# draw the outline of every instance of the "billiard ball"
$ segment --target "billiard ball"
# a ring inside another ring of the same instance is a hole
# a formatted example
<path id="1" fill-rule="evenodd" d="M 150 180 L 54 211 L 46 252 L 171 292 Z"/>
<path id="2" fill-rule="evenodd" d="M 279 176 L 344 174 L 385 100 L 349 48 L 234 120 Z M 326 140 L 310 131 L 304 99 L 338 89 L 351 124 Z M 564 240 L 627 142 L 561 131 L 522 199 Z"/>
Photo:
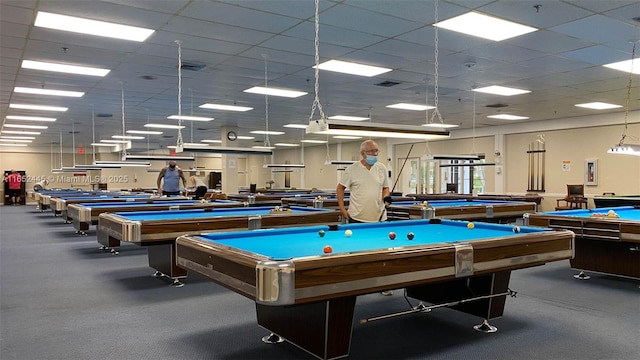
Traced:
<path id="1" fill-rule="evenodd" d="M 396 236 L 395 232 L 389 232 L 388 236 L 390 240 L 394 240 L 396 237 Z"/>
<path id="2" fill-rule="evenodd" d="M 520 231 L 520 227 L 518 226 L 514 226 L 512 230 L 513 230 L 514 233 L 519 233 Z"/>
<path id="3" fill-rule="evenodd" d="M 207 200 L 205 199 L 201 199 L 200 202 L 203 203 L 207 203 Z"/>
<path id="4" fill-rule="evenodd" d="M 345 236 L 347 237 L 351 237 L 353 233 L 352 230 L 346 230 L 345 232 Z"/>
<path id="5" fill-rule="evenodd" d="M 467 224 L 467 228 L 469 229 L 473 229 L 475 227 L 474 223 L 470 222 Z"/>
<path id="6" fill-rule="evenodd" d="M 327 245 L 325 247 L 324 245 L 323 252 L 326 253 L 332 253 L 333 250 L 331 246 Z"/>
<path id="7" fill-rule="evenodd" d="M 325 236 L 325 232 L 324 230 L 320 230 L 318 233 L 318 234 L 320 237 L 324 237 Z"/>
<path id="8" fill-rule="evenodd" d="M 415 235 L 414 234 L 413 232 L 409 232 L 407 235 L 408 240 L 413 240 Z"/>

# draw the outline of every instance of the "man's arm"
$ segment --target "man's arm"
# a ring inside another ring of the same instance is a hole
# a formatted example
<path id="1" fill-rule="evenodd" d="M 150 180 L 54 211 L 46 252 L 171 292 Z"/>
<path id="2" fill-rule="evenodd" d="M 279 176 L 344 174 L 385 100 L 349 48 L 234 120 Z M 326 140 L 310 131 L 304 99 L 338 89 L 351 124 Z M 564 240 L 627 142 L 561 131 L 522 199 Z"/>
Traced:
<path id="1" fill-rule="evenodd" d="M 188 183 L 182 170 L 181 169 L 177 170 L 179 171 L 179 175 L 183 182 L 185 190 L 187 187 L 188 189 Z"/>
<path id="2" fill-rule="evenodd" d="M 387 187 L 383 187 L 382 190 L 382 198 L 386 205 L 391 205 L 392 202 L 390 194 L 390 189 Z"/>
<path id="3" fill-rule="evenodd" d="M 336 193 L 338 202 L 339 209 L 342 215 L 344 220 L 349 219 L 349 215 L 344 205 L 344 195 L 346 187 L 342 184 L 338 184 L 336 189 Z"/>
<path id="4" fill-rule="evenodd" d="M 164 176 L 166 169 L 167 168 L 163 168 L 160 172 L 157 179 L 157 186 L 158 190 L 161 190 L 161 181 Z"/>

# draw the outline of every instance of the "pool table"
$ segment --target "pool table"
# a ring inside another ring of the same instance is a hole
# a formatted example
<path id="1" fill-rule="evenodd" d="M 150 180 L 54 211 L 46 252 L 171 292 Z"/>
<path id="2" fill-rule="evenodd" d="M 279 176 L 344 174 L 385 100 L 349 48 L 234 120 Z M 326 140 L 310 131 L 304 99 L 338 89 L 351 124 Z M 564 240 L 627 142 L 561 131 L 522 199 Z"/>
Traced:
<path id="1" fill-rule="evenodd" d="M 485 200 L 521 201 L 524 202 L 534 202 L 539 205 L 540 205 L 543 198 L 542 196 L 535 194 L 516 195 L 498 194 L 479 194 L 475 196 L 471 194 L 445 193 L 438 194 L 408 194 L 405 196 L 415 197 L 418 201 L 447 200 L 474 199 Z"/>
<path id="2" fill-rule="evenodd" d="M 640 195 L 628 195 L 618 196 L 613 195 L 609 196 L 593 196 L 594 203 L 597 208 L 606 207 L 631 206 L 640 206 Z"/>
<path id="3" fill-rule="evenodd" d="M 496 200 L 480 199 L 460 199 L 458 200 L 433 200 L 426 203 L 422 202 L 410 201 L 393 202 L 388 208 L 388 217 L 391 219 L 426 219 L 438 217 L 447 219 L 468 220 L 473 220 L 493 222 L 514 222 L 522 217 L 525 213 L 535 212 L 537 208 L 536 202 L 523 202 Z"/>
<path id="4" fill-rule="evenodd" d="M 326 192 L 305 192 L 297 193 L 293 192 L 284 192 L 278 193 L 276 192 L 267 194 L 257 193 L 248 193 L 232 194 L 228 195 L 228 199 L 237 201 L 241 201 L 246 202 L 250 205 L 263 206 L 278 206 L 282 204 L 281 199 L 284 197 L 305 196 L 309 197 L 313 196 L 326 195 Z"/>
<path id="5" fill-rule="evenodd" d="M 478 222 L 473 229 L 468 229 L 468 222 L 451 220 L 432 219 L 257 230 L 252 232 L 239 232 L 180 236 L 176 241 L 178 265 L 202 275 L 256 302 L 258 324 L 319 358 L 330 359 L 348 356 L 355 303 L 358 295 L 405 287 L 408 297 L 433 304 L 428 308 L 424 304 L 360 322 L 369 322 L 383 318 L 447 306 L 485 319 L 483 325 L 490 326 L 487 321 L 502 315 L 507 295 L 513 295 L 508 288 L 510 271 L 571 258 L 573 253 L 573 232 L 527 227 L 520 227 L 516 234 L 513 226 Z M 389 231 L 398 234 L 394 241 L 388 238 Z M 331 253 L 323 253 L 327 244 L 333 248 Z M 411 232 L 415 235 L 411 241 L 406 235 Z M 346 230 L 353 232 L 347 237 Z"/>
<path id="6" fill-rule="evenodd" d="M 37 206 L 39 206 L 41 211 L 43 211 L 52 208 L 54 215 L 59 215 L 60 211 L 56 209 L 57 203 L 60 198 L 66 199 L 88 197 L 106 197 L 123 196 L 136 195 L 129 192 L 113 191 L 67 191 L 59 192 L 53 191 L 55 192 L 41 193 L 38 197 L 38 202 Z M 140 196 L 152 196 L 152 194 L 144 194 Z"/>
<path id="7" fill-rule="evenodd" d="M 317 207 L 338 208 L 338 201 L 336 195 L 318 195 L 316 196 L 305 196 L 285 197 L 281 198 L 282 205 L 287 206 L 304 206 Z M 408 201 L 414 201 L 414 198 L 399 196 L 392 196 L 393 202 Z M 345 196 L 344 201 L 347 207 L 349 203 L 349 196 Z"/>
<path id="8" fill-rule="evenodd" d="M 51 206 L 54 216 L 61 215 L 64 221 L 71 221 L 67 214 L 67 208 L 69 204 L 100 202 L 125 202 L 148 201 L 169 201 L 179 199 L 188 199 L 185 197 L 176 196 L 166 197 L 168 196 L 163 197 L 147 193 L 139 193 L 141 194 L 125 195 L 120 194 L 110 195 L 103 195 L 95 196 L 91 195 L 87 196 L 59 197 L 54 197 L 50 199 Z"/>
<path id="9" fill-rule="evenodd" d="M 73 225 L 77 233 L 84 234 L 89 229 L 90 225 L 98 225 L 98 216 L 103 213 L 114 212 L 156 211 L 195 209 L 220 208 L 241 207 L 245 206 L 245 203 L 228 200 L 206 200 L 204 203 L 199 200 L 177 200 L 173 198 L 153 198 L 145 200 L 134 199 L 136 201 L 117 202 L 113 201 L 101 202 L 85 202 L 69 204 L 66 211 L 66 216 Z"/>
<path id="10" fill-rule="evenodd" d="M 640 280 L 640 209 L 629 206 L 623 207 L 567 210 L 529 214 L 525 216 L 525 223 L 534 226 L 540 226 L 558 229 L 568 229 L 576 232 L 575 256 L 571 261 L 571 267 L 582 272 L 574 277 L 581 279 L 589 279 L 583 271 L 589 271 Z M 612 210 L 618 217 L 605 216 Z"/>
<path id="11" fill-rule="evenodd" d="M 100 214 L 98 218 L 97 239 L 103 250 L 111 249 L 112 254 L 118 254 L 113 248 L 120 245 L 121 241 L 128 242 L 147 247 L 149 266 L 156 270 L 155 277 L 164 276 L 173 279 L 173 286 L 181 286 L 179 279 L 186 277 L 188 271 L 176 265 L 175 250 L 175 238 L 181 235 L 216 231 L 249 230 L 307 224 L 337 224 L 342 220 L 339 211 L 335 210 L 300 207 L 290 207 L 290 211 L 281 211 L 273 212 L 274 207 L 244 207 L 242 208 L 233 208 L 162 211 L 150 211 Z"/>

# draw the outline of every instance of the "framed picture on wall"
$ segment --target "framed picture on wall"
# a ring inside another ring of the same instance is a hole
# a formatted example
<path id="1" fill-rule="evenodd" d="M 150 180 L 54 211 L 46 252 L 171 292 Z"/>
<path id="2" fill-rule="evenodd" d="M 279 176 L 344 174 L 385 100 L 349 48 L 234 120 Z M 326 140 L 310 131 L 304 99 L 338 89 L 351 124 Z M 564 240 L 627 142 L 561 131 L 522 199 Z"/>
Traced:
<path id="1" fill-rule="evenodd" d="M 586 160 L 585 161 L 585 185 L 592 186 L 596 186 L 597 184 L 597 159 L 588 159 Z"/>

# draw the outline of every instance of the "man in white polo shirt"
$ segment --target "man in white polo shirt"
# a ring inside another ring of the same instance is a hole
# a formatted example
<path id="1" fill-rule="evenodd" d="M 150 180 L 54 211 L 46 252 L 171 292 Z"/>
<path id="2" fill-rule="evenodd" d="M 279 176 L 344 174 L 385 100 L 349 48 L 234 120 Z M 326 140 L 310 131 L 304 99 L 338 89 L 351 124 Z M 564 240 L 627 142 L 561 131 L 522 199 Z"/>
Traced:
<path id="1" fill-rule="evenodd" d="M 391 203 L 390 193 L 387 173 L 387 169 L 384 164 L 378 162 L 378 157 L 379 149 L 377 143 L 372 140 L 366 140 L 361 143 L 360 150 L 362 159 L 346 168 L 341 177 L 337 190 L 338 205 L 343 217 L 351 223 L 358 222 L 376 222 L 386 220 L 386 214 L 385 203 Z M 348 211 L 344 205 L 344 196 L 346 188 L 350 190 Z"/>

